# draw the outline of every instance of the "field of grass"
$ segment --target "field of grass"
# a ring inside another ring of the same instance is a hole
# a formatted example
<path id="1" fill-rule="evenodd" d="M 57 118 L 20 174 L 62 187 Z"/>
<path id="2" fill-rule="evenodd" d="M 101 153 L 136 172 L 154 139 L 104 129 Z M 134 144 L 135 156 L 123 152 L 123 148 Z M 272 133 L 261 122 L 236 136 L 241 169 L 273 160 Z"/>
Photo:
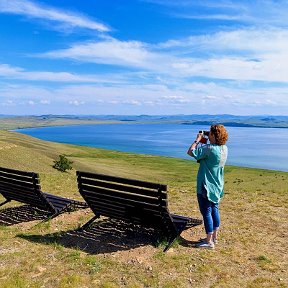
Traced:
<path id="1" fill-rule="evenodd" d="M 44 223 L 39 220 L 12 224 L 15 212 L 26 210 L 16 202 L 0 207 L 0 288 L 29 287 L 112 287 L 252 287 L 288 287 L 287 225 L 288 197 L 288 173 L 256 169 L 252 169 L 227 166 L 225 170 L 225 195 L 221 203 L 222 226 L 218 244 L 214 250 L 201 250 L 194 247 L 193 243 L 204 236 L 203 226 L 199 226 L 183 232 L 174 247 L 165 254 L 162 252 L 163 246 L 140 229 L 133 231 L 126 225 L 100 218 L 101 230 L 95 225 L 90 234 L 81 237 L 73 231 L 87 221 L 93 215 L 88 209 L 67 213 Z M 195 183 L 198 166 L 194 161 L 162 157 L 140 155 L 47 142 L 14 132 L 0 131 L 0 167 L 4 167 L 36 172 L 40 174 L 42 191 L 81 200 L 76 183 L 75 170 L 89 171 L 168 184 L 170 212 L 182 215 L 200 218 L 196 200 Z M 53 162 L 59 154 L 66 154 L 69 159 L 73 161 L 73 170 L 66 173 L 62 173 L 52 168 Z M 42 216 L 27 208 L 35 219 Z M 0 195 L 0 202 L 4 200 Z"/>

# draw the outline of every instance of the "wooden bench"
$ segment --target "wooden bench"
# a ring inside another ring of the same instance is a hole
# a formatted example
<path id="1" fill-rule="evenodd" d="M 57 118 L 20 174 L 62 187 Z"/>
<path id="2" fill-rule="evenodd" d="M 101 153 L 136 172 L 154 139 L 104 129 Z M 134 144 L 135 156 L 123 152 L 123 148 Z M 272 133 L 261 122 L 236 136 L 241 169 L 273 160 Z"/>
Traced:
<path id="1" fill-rule="evenodd" d="M 90 226 L 94 220 L 101 216 L 105 216 L 150 228 L 161 231 L 168 241 L 168 243 L 164 250 L 164 252 L 170 248 L 173 242 L 181 233 L 184 230 L 202 223 L 202 220 L 171 214 L 168 209 L 167 189 L 166 185 L 123 178 L 100 174 L 77 171 L 78 188 L 80 193 L 94 213 L 96 215 L 79 229 L 84 230 Z"/>
<path id="2" fill-rule="evenodd" d="M 23 203 L 28 204 L 41 210 L 49 212 L 48 217 L 44 220 L 47 220 L 55 217 L 61 213 L 78 208 L 87 208 L 87 204 L 82 202 L 69 199 L 42 192 L 38 173 L 22 171 L 0 167 L 0 193 L 6 200 L 0 204 L 1 206 L 13 200 Z"/>

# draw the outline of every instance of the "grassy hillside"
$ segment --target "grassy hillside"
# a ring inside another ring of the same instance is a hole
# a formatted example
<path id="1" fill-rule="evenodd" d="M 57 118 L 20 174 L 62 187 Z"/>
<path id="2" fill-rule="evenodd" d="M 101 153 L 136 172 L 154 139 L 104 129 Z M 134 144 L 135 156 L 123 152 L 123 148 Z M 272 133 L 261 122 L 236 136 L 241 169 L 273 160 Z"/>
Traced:
<path id="1" fill-rule="evenodd" d="M 225 177 L 225 196 L 221 204 L 222 224 L 219 244 L 213 252 L 194 248 L 194 242 L 204 235 L 203 227 L 199 226 L 184 232 L 176 245 L 165 254 L 161 252 L 163 248 L 141 230 L 134 233 L 121 223 L 100 219 L 101 229 L 95 227 L 88 237 L 75 236 L 74 230 L 93 216 L 89 209 L 64 214 L 45 223 L 36 220 L 8 225 L 18 211 L 22 211 L 18 202 L 0 207 L 0 287 L 7 287 L 180 287 L 288 287 L 287 270 L 288 272 L 287 243 L 288 173 L 226 166 Z M 75 170 L 91 171 L 169 184 L 169 207 L 171 212 L 194 217 L 200 218 L 196 201 L 195 182 L 198 166 L 194 161 L 132 154 L 47 142 L 12 132 L 0 131 L 0 166 L 11 168 L 39 172 L 43 191 L 81 200 L 76 183 Z M 74 169 L 66 173 L 59 172 L 52 168 L 53 162 L 59 154 L 65 153 L 73 162 Z M 4 200 L 0 195 L 0 202 Z"/>

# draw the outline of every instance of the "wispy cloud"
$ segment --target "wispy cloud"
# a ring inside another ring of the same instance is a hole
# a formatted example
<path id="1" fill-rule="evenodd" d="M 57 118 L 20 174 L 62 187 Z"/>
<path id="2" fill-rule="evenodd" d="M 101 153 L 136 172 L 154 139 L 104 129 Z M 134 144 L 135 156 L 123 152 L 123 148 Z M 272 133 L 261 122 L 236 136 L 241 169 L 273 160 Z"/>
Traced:
<path id="1" fill-rule="evenodd" d="M 288 31 L 281 29 L 267 29 L 266 31 L 255 29 L 229 31 L 200 36 L 193 36 L 180 40 L 172 40 L 154 45 L 137 41 L 122 41 L 112 38 L 108 38 L 103 41 L 75 44 L 70 48 L 43 53 L 40 57 L 71 59 L 83 62 L 120 66 L 126 69 L 136 68 L 134 72 L 117 74 L 83 75 L 66 72 L 32 71 L 27 71 L 19 67 L 15 67 L 5 64 L 0 65 L 0 76 L 4 78 L 37 81 L 104 83 L 126 83 L 132 79 L 145 83 L 145 76 L 151 83 L 170 82 L 169 78 L 179 79 L 183 78 L 200 77 L 215 79 L 223 79 L 255 81 L 288 82 L 288 75 L 286 71 L 286 64 L 288 60 Z M 147 72 L 141 74 L 141 69 Z"/>
<path id="2" fill-rule="evenodd" d="M 40 99 L 40 104 L 47 105 L 48 105 L 52 102 L 51 101 L 46 99 L 42 99 L 41 101 Z"/>
<path id="3" fill-rule="evenodd" d="M 69 48 L 65 49 L 47 52 L 40 55 L 41 57 L 54 58 L 68 58 L 84 62 L 88 62 L 101 64 L 116 65 L 131 67 L 136 67 L 149 68 L 153 67 L 155 60 L 159 60 L 164 57 L 164 55 L 155 53 L 149 50 L 147 46 L 150 46 L 145 43 L 137 41 L 122 41 L 108 37 L 104 41 L 76 44 Z"/>
<path id="4" fill-rule="evenodd" d="M 219 1 L 208 0 L 204 1 L 200 0 L 191 1 L 181 0 L 177 1 L 165 0 L 141 0 L 143 1 L 167 7 L 166 13 L 167 13 L 174 17 L 201 20 L 212 20 L 235 21 L 239 23 L 250 24 L 255 26 L 270 25 L 283 27 L 287 27 L 287 16 L 288 2 L 285 0 L 256 0 L 252 1 L 248 0 L 217 0 Z"/>
<path id="5" fill-rule="evenodd" d="M 206 83 L 196 82 L 187 83 L 183 81 L 183 86 L 179 85 L 175 88 L 170 88 L 165 85 L 116 85 L 108 87 L 103 87 L 96 85 L 67 85 L 52 89 L 23 85 L 0 86 L 0 94 L 5 100 L 0 101 L 1 106 L 13 105 L 13 103 L 34 103 L 33 107 L 37 110 L 37 106 L 50 103 L 52 107 L 59 106 L 64 107 L 67 103 L 71 107 L 76 105 L 79 113 L 107 113 L 116 106 L 123 105 L 128 109 L 126 112 L 131 114 L 129 107 L 133 106 L 133 112 L 142 113 L 148 111 L 155 114 L 172 113 L 176 113 L 177 109 L 183 113 L 207 113 L 207 107 L 210 112 L 221 107 L 222 113 L 231 113 L 231 107 L 237 107 L 237 113 L 247 114 L 248 113 L 254 114 L 258 111 L 266 111 L 272 114 L 286 113 L 288 107 L 287 96 L 288 98 L 287 86 L 279 87 L 256 87 L 251 84 L 240 82 L 238 86 L 229 82 L 221 84 L 213 82 Z"/>
<path id="6" fill-rule="evenodd" d="M 272 81 L 287 82 L 288 78 L 285 73 L 288 56 L 287 52 L 288 48 L 288 32 L 286 29 L 272 28 L 264 30 L 263 29 L 248 29 L 236 30 L 229 32 L 220 32 L 208 35 L 193 36 L 180 40 L 170 40 L 164 43 L 158 44 L 159 50 L 163 50 L 177 57 L 178 61 L 171 64 L 174 68 L 179 70 L 179 74 L 185 76 L 199 76 L 218 79 L 227 79 L 255 81 Z"/>
<path id="7" fill-rule="evenodd" d="M 85 102 L 80 100 L 70 100 L 68 103 L 71 105 L 77 106 L 85 104 Z"/>
<path id="8" fill-rule="evenodd" d="M 166 42 L 158 44 L 159 49 L 175 49 L 183 47 L 187 52 L 201 54 L 200 51 L 205 52 L 209 51 L 213 54 L 217 53 L 230 53 L 234 51 L 238 55 L 255 55 L 270 52 L 277 53 L 280 51 L 287 51 L 288 45 L 288 30 L 279 28 L 267 28 L 263 29 L 257 28 L 248 28 L 244 29 L 236 29 L 232 31 L 223 31 L 197 36 L 193 36 L 178 40 L 170 40 Z M 208 54 L 204 54 L 205 58 Z"/>
<path id="9" fill-rule="evenodd" d="M 110 30 L 109 27 L 99 22 L 92 20 L 87 17 L 83 15 L 61 10 L 44 5 L 41 5 L 38 3 L 26 0 L 0 0 L 0 13 L 6 13 L 13 14 L 22 15 L 26 17 L 38 19 L 42 19 L 55 22 L 70 28 L 83 28 L 100 31 L 101 32 L 106 32 Z"/>
<path id="10" fill-rule="evenodd" d="M 16 67 L 6 64 L 0 64 L 0 77 L 8 79 L 13 79 L 33 81 L 59 82 L 63 83 L 68 82 L 72 82 L 76 83 L 79 82 L 86 83 L 84 82 L 93 83 L 124 83 L 128 76 L 123 75 L 111 74 L 103 75 L 103 73 L 100 75 L 95 74 L 93 75 L 83 75 L 67 72 L 62 72 L 40 71 L 28 71 L 20 67 Z"/>
<path id="11" fill-rule="evenodd" d="M 168 75 L 176 78 L 199 77 L 218 79 L 226 79 L 255 81 L 288 82 L 288 76 L 286 72 L 286 62 L 283 60 L 288 58 L 288 34 L 287 30 L 281 29 L 268 29 L 265 31 L 257 29 L 243 29 L 229 32 L 220 32 L 208 35 L 193 36 L 180 40 L 172 40 L 154 45 L 137 41 L 122 41 L 112 38 L 108 38 L 104 41 L 75 44 L 70 48 L 43 53 L 40 57 L 72 59 L 83 62 L 121 66 L 125 68 L 136 68 L 144 69 L 155 75 Z"/>

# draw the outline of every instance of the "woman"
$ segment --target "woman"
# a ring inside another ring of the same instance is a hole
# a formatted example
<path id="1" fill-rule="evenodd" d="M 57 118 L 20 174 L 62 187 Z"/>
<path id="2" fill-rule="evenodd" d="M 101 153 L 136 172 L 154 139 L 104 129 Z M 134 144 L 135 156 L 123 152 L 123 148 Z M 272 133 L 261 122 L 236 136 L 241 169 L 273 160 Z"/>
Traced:
<path id="1" fill-rule="evenodd" d="M 203 248 L 213 249 L 214 245 L 217 241 L 217 235 L 220 225 L 219 203 L 224 193 L 224 167 L 228 153 L 228 147 L 225 145 L 228 139 L 228 135 L 227 131 L 223 125 L 218 124 L 210 126 L 209 136 L 208 136 L 210 144 L 198 146 L 199 142 L 203 142 L 204 134 L 202 133 L 198 134 L 196 139 L 188 149 L 187 154 L 195 158 L 200 164 L 197 177 L 197 195 L 200 211 L 203 217 L 205 229 L 207 236 L 196 246 Z"/>

